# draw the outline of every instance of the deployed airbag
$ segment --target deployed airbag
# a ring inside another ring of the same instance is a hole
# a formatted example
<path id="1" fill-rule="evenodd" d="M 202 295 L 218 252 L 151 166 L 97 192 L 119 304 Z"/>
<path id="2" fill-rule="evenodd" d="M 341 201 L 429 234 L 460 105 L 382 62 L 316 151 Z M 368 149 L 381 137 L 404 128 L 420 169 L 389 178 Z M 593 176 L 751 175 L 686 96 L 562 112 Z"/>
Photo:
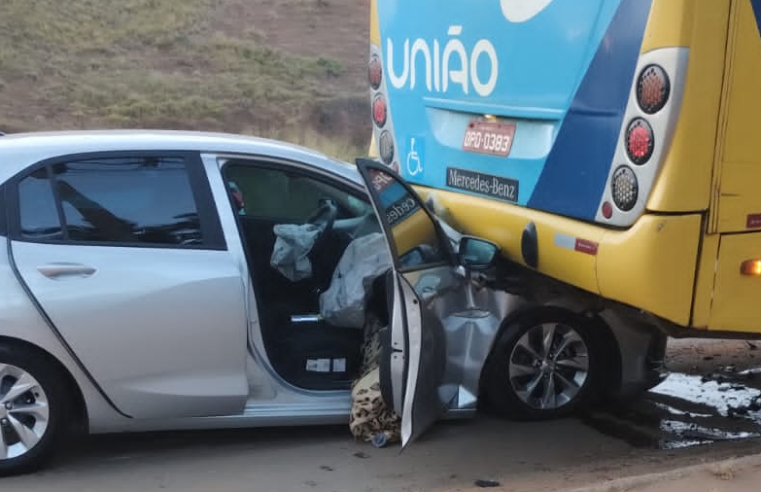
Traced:
<path id="1" fill-rule="evenodd" d="M 273 230 L 277 238 L 272 252 L 270 263 L 272 267 L 277 269 L 284 276 L 294 282 L 305 279 L 310 278 L 312 274 L 312 265 L 308 255 L 321 231 L 320 227 L 310 224 L 299 225 L 289 224 L 274 225 Z"/>
<path id="2" fill-rule="evenodd" d="M 320 297 L 320 312 L 325 321 L 334 326 L 352 328 L 363 328 L 365 324 L 365 314 L 368 292 L 374 280 L 391 268 L 392 263 L 385 237 L 380 233 L 373 233 L 353 240 L 348 246 L 342 256 L 334 272 L 330 286 Z"/>

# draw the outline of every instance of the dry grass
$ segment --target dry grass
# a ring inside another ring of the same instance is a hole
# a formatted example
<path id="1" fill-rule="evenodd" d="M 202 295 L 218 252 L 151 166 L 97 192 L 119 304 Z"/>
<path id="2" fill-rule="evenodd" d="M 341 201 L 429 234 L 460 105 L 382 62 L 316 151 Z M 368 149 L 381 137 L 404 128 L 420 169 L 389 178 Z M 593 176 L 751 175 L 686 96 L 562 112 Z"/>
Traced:
<path id="1" fill-rule="evenodd" d="M 289 130 L 277 130 L 262 133 L 263 136 L 291 143 L 308 148 L 316 149 L 329 156 L 352 163 L 358 157 L 367 155 L 368 148 L 356 145 L 344 139 L 328 138 L 312 130 L 305 130 L 291 129 Z"/>
<path id="2" fill-rule="evenodd" d="M 319 117 L 322 109 L 342 101 L 364 99 L 364 95 L 342 91 L 342 77 L 346 69 L 340 61 L 327 56 L 297 56 L 272 48 L 256 26 L 241 27 L 233 32 L 214 26 L 226 0 L 2 0 L 0 7 L 0 125 L 10 129 L 111 128 L 117 127 L 200 129 L 262 134 L 298 140 L 339 156 L 357 149 L 358 137 L 347 133 L 340 119 L 324 125 Z M 314 0 L 309 7 L 319 11 L 322 1 Z"/>

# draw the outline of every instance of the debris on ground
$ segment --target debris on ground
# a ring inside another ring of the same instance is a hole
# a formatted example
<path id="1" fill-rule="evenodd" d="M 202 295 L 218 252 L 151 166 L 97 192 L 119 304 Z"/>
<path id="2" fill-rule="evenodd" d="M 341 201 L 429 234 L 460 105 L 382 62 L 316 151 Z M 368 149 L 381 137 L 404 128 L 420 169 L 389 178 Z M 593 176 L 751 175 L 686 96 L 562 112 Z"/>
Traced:
<path id="1" fill-rule="evenodd" d="M 475 483 L 476 486 L 482 488 L 493 488 L 501 486 L 500 482 L 489 480 L 476 480 Z"/>

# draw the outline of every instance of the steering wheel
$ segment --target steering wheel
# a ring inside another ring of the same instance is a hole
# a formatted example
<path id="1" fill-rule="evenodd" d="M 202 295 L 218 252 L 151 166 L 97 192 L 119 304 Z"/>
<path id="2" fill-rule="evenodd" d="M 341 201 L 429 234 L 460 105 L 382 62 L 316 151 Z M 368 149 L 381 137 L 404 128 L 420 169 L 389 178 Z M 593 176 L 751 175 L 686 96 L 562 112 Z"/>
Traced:
<path id="1" fill-rule="evenodd" d="M 333 200 L 323 198 L 319 200 L 319 207 L 311 213 L 306 220 L 306 223 L 316 226 L 320 231 L 317 239 L 321 238 L 332 229 L 338 212 L 338 208 Z"/>

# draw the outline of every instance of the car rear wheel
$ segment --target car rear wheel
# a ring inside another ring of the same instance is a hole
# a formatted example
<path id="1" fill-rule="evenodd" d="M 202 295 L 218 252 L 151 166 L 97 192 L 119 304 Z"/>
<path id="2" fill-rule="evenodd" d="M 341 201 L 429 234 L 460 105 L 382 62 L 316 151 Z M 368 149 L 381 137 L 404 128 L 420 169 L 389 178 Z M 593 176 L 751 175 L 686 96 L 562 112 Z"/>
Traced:
<path id="1" fill-rule="evenodd" d="M 25 347 L 0 345 L 0 476 L 4 476 L 28 472 L 39 468 L 51 455 L 57 442 L 64 420 L 64 400 L 62 392 L 65 384 L 47 361 L 38 353 Z"/>
<path id="2" fill-rule="evenodd" d="M 564 310 L 554 309 L 545 309 L 528 313 L 511 322 L 505 329 L 497 342 L 484 371 L 484 389 L 489 406 L 501 415 L 513 418 L 536 420 L 562 417 L 589 403 L 600 383 L 604 364 L 601 351 L 597 348 L 601 343 L 593 337 L 593 331 L 585 318 Z"/>

